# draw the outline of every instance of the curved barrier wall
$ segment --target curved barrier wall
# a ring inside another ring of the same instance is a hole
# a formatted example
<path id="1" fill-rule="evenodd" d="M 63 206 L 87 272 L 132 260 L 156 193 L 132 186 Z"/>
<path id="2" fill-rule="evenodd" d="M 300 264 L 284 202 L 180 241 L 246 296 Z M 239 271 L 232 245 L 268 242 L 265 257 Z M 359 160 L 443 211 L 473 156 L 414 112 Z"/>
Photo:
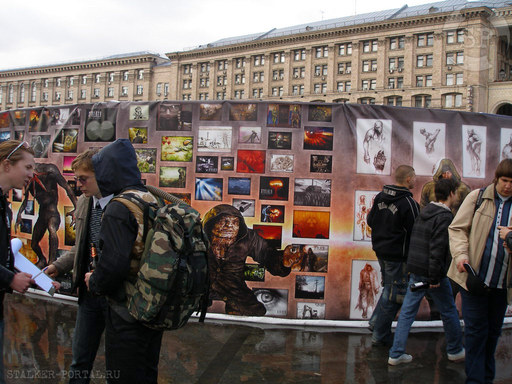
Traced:
<path id="1" fill-rule="evenodd" d="M 36 250 L 40 246 L 46 260 L 51 261 L 74 244 L 74 234 L 69 214 L 73 209 L 71 193 L 79 194 L 69 165 L 77 154 L 89 148 L 101 147 L 118 138 L 129 138 L 135 146 L 144 183 L 157 186 L 189 202 L 203 215 L 217 204 L 233 204 L 242 214 L 246 224 L 279 250 L 292 243 L 296 253 L 283 261 L 293 269 L 287 277 L 275 277 L 248 257 L 243 278 L 258 300 L 265 304 L 267 315 L 294 319 L 363 320 L 370 317 L 380 292 L 380 272 L 371 244 L 371 231 L 365 220 L 374 196 L 387 184 L 393 184 L 392 172 L 400 164 L 412 165 L 418 175 L 413 197 L 419 202 L 422 193 L 427 199 L 429 184 L 442 164 L 446 164 L 471 190 L 492 183 L 495 167 L 503 157 L 512 157 L 512 118 L 464 112 L 366 105 L 250 102 L 116 102 L 15 110 L 0 112 L 0 140 L 14 138 L 27 140 L 37 152 L 37 163 L 55 164 L 63 176 L 46 182 L 52 165 L 42 166 L 38 182 L 49 184 L 54 193 L 50 205 L 56 205 L 61 219 L 58 233 L 58 247 L 49 245 L 47 228 L 40 214 L 41 205 L 48 206 L 41 196 L 19 191 L 12 192 L 13 221 L 20 220 L 13 235 L 22 238 L 25 244 L 23 253 L 37 262 Z M 215 300 L 211 311 L 224 312 L 223 302 Z M 32 239 L 35 227 L 43 237 L 36 245 Z M 428 307 L 423 306 L 419 317 L 428 318 Z M 62 283 L 69 289 L 69 278 Z"/>

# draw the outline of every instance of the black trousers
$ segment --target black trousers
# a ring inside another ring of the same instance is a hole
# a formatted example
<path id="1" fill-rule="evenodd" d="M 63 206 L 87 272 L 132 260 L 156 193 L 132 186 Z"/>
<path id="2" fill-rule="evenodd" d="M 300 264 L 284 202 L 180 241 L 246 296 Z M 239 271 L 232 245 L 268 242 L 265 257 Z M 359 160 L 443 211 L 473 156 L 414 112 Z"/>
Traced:
<path id="1" fill-rule="evenodd" d="M 105 342 L 106 368 L 106 378 L 108 383 L 137 384 L 156 384 L 158 376 L 158 367 L 163 331 L 156 331 L 146 327 L 136 321 L 130 322 L 123 319 L 109 306 L 107 312 Z"/>

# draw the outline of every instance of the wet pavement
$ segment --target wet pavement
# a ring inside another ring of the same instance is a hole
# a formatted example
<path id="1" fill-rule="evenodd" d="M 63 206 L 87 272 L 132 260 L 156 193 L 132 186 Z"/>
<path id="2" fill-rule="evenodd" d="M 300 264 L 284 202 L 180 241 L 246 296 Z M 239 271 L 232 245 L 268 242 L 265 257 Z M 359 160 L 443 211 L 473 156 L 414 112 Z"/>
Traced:
<path id="1" fill-rule="evenodd" d="M 372 347 L 370 333 L 365 329 L 351 331 L 329 328 L 284 328 L 260 325 L 245 325 L 207 320 L 206 324 L 199 324 L 194 320 L 181 330 L 164 333 L 159 369 L 159 384 L 168 383 L 232 384 L 237 383 L 371 383 L 464 383 L 464 365 L 450 362 L 446 358 L 444 337 L 441 332 L 414 332 L 409 336 L 408 351 L 415 358 L 410 364 L 393 367 L 387 366 L 387 349 Z M 66 371 L 71 362 L 71 342 L 76 313 L 76 304 L 51 301 L 38 297 L 30 296 L 5 295 L 6 321 L 4 355 L 7 383 L 67 383 Z M 512 383 L 512 328 L 503 331 L 496 355 L 497 363 L 497 375 L 495 383 Z M 95 364 L 92 383 L 105 383 L 105 361 L 102 342 Z"/>

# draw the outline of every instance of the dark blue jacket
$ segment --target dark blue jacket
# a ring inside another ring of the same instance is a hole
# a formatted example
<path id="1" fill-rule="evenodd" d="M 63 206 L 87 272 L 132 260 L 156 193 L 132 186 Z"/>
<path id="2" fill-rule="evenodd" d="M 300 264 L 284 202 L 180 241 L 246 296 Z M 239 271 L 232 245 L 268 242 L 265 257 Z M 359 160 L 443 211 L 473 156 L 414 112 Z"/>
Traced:
<path id="1" fill-rule="evenodd" d="M 446 273 L 451 261 L 451 257 L 449 246 L 448 226 L 452 223 L 453 217 L 451 210 L 431 202 L 424 207 L 414 224 L 411 235 L 407 266 L 408 271 L 427 278 L 429 283 L 434 284 L 438 284 L 441 278 L 445 277 Z"/>

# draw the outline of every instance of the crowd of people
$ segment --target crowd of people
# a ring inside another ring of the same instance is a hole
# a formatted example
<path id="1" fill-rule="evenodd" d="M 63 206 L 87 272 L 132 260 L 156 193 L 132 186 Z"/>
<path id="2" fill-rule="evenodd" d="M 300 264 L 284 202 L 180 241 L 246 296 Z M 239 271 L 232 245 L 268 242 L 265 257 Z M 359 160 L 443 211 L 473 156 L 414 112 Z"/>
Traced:
<path id="1" fill-rule="evenodd" d="M 453 169 L 441 169 L 422 197 L 421 210 L 411 191 L 415 187 L 416 173 L 409 165 L 399 165 L 394 172 L 395 184 L 385 185 L 376 198 L 366 220 L 372 232 L 372 245 L 381 268 L 383 291 L 369 322 L 373 345 L 389 347 L 388 365 L 396 365 L 412 362 L 413 356 L 406 353 L 407 338 L 423 297 L 428 296 L 440 314 L 445 332 L 447 359 L 454 362 L 465 361 L 467 383 L 491 383 L 495 375 L 495 353 L 511 291 L 509 281 L 512 265 L 509 261 L 509 254 L 512 249 L 512 231 L 509 226 L 512 204 L 512 159 L 504 159 L 496 168 L 493 184 L 470 192 Z M 69 370 L 70 383 L 88 383 L 103 332 L 105 336 L 106 367 L 108 382 L 131 383 L 157 383 L 158 365 L 163 331 L 146 327 L 132 317 L 126 307 L 125 282 L 135 279 L 140 260 L 143 233 L 137 219 L 125 205 L 112 198 L 128 189 L 150 194 L 142 182 L 134 149 L 128 139 L 119 139 L 100 150 L 87 150 L 76 157 L 72 164 L 75 180 L 83 193 L 76 203 L 76 242 L 69 251 L 46 268 L 45 273 L 54 278 L 73 270 L 72 291 L 78 294 L 78 310 L 72 347 L 73 359 Z M 24 141 L 8 140 L 0 144 L 0 306 L 5 293 L 13 290 L 24 294 L 34 282 L 32 276 L 23 272 L 16 272 L 10 244 L 12 215 L 7 198 L 9 190 L 27 188 L 35 173 L 34 150 Z M 224 220 L 232 217 L 236 230 L 232 237 L 236 236 L 239 230 L 248 231 L 238 210 L 230 206 L 221 206 L 231 215 L 216 215 Z M 232 241 L 213 238 L 212 254 L 219 259 L 227 252 Z M 455 285 L 461 293 L 464 326 L 462 330 L 454 298 Z M 207 221 L 206 227 L 219 238 L 226 234 L 220 232 L 221 225 L 229 225 L 220 220 Z M 237 302 L 231 301 L 226 304 L 236 313 L 247 311 Z M 277 264 L 275 274 L 286 276 L 291 270 Z M 0 307 L 0 346 L 3 345 L 3 308 Z M 4 382 L 3 362 L 0 358 L 0 384 Z M 392 323 L 399 312 L 396 330 L 392 334 Z M 253 306 L 263 313 L 260 303 L 254 300 Z M 210 211 L 206 216 L 211 219 L 213 215 Z"/>

